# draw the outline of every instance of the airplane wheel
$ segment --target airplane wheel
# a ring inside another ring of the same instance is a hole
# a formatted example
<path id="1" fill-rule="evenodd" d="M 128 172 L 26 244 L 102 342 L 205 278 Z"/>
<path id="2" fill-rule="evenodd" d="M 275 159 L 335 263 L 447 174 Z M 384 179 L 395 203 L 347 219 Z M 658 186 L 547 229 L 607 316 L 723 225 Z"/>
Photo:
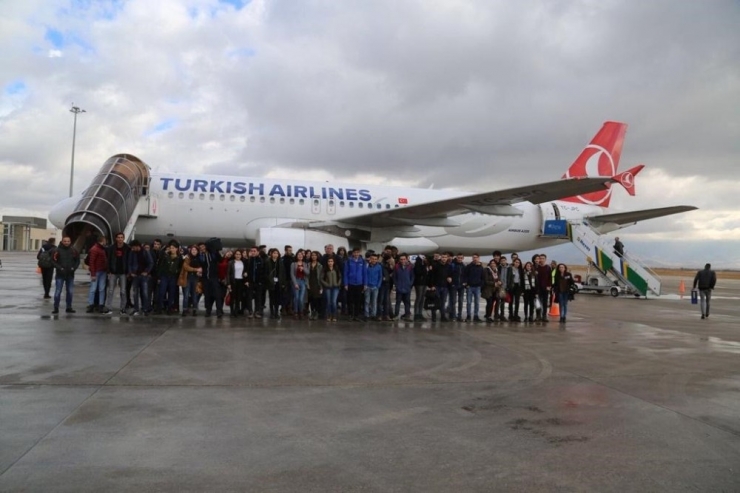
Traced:
<path id="1" fill-rule="evenodd" d="M 612 287 L 610 290 L 610 294 L 614 297 L 618 297 L 619 295 L 619 289 L 616 287 Z"/>

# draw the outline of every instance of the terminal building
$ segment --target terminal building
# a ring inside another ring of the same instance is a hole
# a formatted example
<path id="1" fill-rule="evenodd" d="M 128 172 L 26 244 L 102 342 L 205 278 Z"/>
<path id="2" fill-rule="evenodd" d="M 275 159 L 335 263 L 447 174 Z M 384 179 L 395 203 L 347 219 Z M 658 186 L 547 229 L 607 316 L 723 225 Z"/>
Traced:
<path id="1" fill-rule="evenodd" d="M 3 234 L 0 246 L 0 251 L 37 251 L 47 239 L 52 237 L 57 238 L 59 231 L 55 228 L 49 229 L 46 219 L 36 217 L 4 215 L 0 217 L 0 228 Z"/>

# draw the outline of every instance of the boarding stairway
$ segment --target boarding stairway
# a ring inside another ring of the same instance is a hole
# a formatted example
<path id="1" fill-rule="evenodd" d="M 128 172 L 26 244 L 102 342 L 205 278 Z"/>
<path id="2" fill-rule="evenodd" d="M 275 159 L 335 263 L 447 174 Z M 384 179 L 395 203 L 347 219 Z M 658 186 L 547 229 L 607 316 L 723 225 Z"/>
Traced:
<path id="1" fill-rule="evenodd" d="M 111 244 L 116 233 L 123 232 L 127 241 L 134 238 L 136 221 L 140 217 L 157 217 L 157 200 L 149 194 L 150 180 L 150 168 L 143 162 L 134 156 L 127 154 L 119 154 L 111 157 L 105 162 L 91 184 L 83 193 L 81 199 L 65 222 L 64 233 L 72 238 L 76 247 L 80 248 L 90 243 L 90 238 L 99 235 L 105 236 Z"/>
<path id="2" fill-rule="evenodd" d="M 581 221 L 569 221 L 567 233 L 570 240 L 587 258 L 588 262 L 592 265 L 602 274 L 607 277 L 611 276 L 641 295 L 647 297 L 649 292 L 658 297 L 661 293 L 661 280 L 655 273 L 634 258 L 626 254 L 621 257 L 613 251 L 613 239 L 600 234 L 589 225 L 585 218 Z"/>

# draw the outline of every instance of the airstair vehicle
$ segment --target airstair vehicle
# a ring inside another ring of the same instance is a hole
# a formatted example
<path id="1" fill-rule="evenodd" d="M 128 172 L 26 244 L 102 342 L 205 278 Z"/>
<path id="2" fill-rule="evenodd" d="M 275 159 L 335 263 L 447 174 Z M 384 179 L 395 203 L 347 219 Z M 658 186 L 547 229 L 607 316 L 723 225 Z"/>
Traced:
<path id="1" fill-rule="evenodd" d="M 612 239 L 599 233 L 588 224 L 588 218 L 578 221 L 552 220 L 545 221 L 543 225 L 543 236 L 568 238 L 586 256 L 588 263 L 604 276 L 613 278 L 636 294 L 647 297 L 649 292 L 658 297 L 661 293 L 661 280 L 655 273 L 627 254 L 620 256 L 614 252 Z"/>
<path id="2" fill-rule="evenodd" d="M 73 238 L 76 247 L 80 248 L 88 243 L 90 236 L 103 235 L 112 243 L 116 233 L 123 232 L 127 242 L 134 237 L 136 220 L 140 217 L 156 217 L 157 209 L 157 199 L 150 194 L 150 168 L 135 156 L 127 154 L 119 154 L 111 157 L 105 162 L 91 184 L 84 192 L 74 211 L 66 220 L 64 234 Z"/>

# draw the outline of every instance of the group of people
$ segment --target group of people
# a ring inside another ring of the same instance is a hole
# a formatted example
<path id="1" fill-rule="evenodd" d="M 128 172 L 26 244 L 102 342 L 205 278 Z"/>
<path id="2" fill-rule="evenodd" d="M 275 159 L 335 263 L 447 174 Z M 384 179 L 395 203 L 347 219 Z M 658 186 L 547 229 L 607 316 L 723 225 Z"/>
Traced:
<path id="1" fill-rule="evenodd" d="M 282 251 L 264 246 L 225 250 L 217 238 L 186 247 L 171 239 L 165 246 L 160 239 L 145 245 L 136 240 L 126 243 L 123 233 L 118 233 L 110 246 L 102 235 L 90 246 L 84 259 L 90 280 L 86 309 L 88 313 L 111 314 L 117 309 L 121 315 L 176 314 L 196 317 L 203 297 L 205 316 L 223 317 L 227 305 L 232 317 L 262 318 L 268 305 L 271 319 L 285 316 L 335 322 L 340 314 L 357 321 L 402 319 L 408 321 L 423 321 L 425 310 L 431 311 L 431 320 L 477 322 L 548 322 L 548 305 L 554 301 L 560 304 L 560 323 L 566 322 L 568 300 L 572 299 L 574 279 L 565 264 L 548 264 L 546 255 L 540 253 L 525 263 L 514 252 L 509 259 L 496 250 L 487 265 L 483 265 L 477 253 L 468 264 L 463 254 L 447 252 L 431 256 L 417 255 L 413 258 L 389 244 L 382 252 L 367 251 L 364 257 L 358 247 L 349 253 L 341 246 L 335 253 L 333 244 L 326 245 L 323 252 L 300 249 L 294 253 L 291 245 L 285 245 Z M 66 287 L 66 311 L 72 314 L 74 275 L 81 263 L 81 256 L 73 246 L 70 237 L 65 236 L 57 247 L 52 237 L 37 255 L 42 275 L 45 298 L 49 298 L 54 271 L 56 275 L 53 314 L 58 313 L 62 294 Z M 481 319 L 481 298 L 485 302 L 484 315 Z M 114 307 L 116 288 L 118 292 L 118 304 Z M 395 306 L 391 298 L 395 290 Z"/>

